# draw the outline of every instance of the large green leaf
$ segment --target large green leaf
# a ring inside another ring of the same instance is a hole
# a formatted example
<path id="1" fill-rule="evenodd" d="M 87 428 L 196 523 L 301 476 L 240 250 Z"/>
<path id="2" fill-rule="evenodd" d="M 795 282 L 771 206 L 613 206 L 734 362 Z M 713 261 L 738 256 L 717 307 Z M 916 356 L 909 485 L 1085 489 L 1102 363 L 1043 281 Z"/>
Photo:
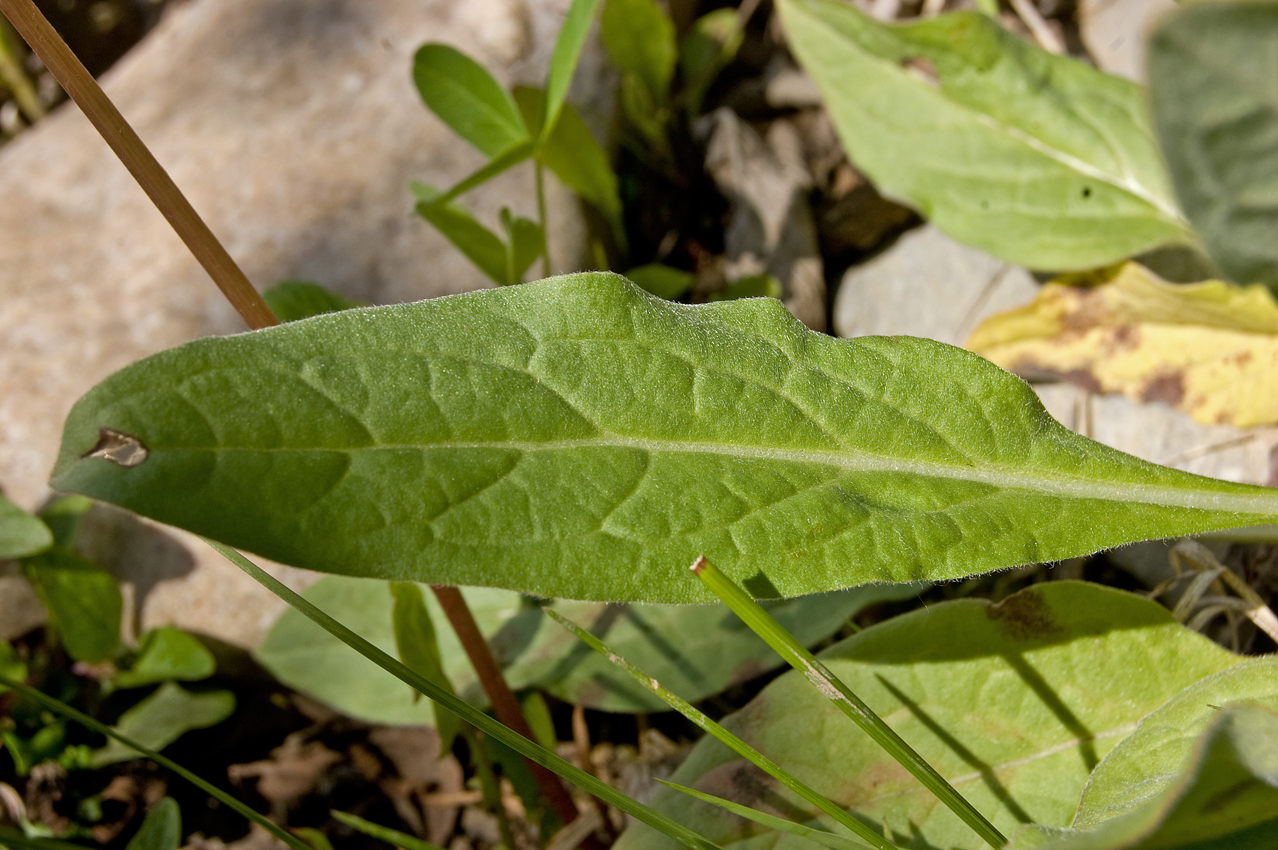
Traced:
<path id="1" fill-rule="evenodd" d="M 22 561 L 23 573 L 33 585 L 52 622 L 57 628 L 67 652 L 76 660 L 94 663 L 109 659 L 119 647 L 123 605 L 119 586 L 112 576 L 71 549 L 57 546 Z"/>
<path id="2" fill-rule="evenodd" d="M 1003 832 L 1010 833 L 1023 823 L 1068 826 L 1087 777 L 1101 757 L 1134 730 L 1141 719 L 1189 684 L 1234 664 L 1240 659 L 1176 623 L 1165 608 L 1140 597 L 1092 584 L 1057 582 L 1033 586 L 998 604 L 969 599 L 918 610 L 863 631 L 821 654 L 823 662 Z M 813 787 L 874 825 L 887 824 L 901 846 L 976 849 L 985 844 L 799 674 L 790 671 L 723 724 Z M 814 811 L 716 741 L 707 738 L 696 746 L 671 781 L 800 822 L 812 818 Z M 749 841 L 761 828 L 673 790 L 661 790 L 652 805 L 719 844 L 787 850 L 811 845 L 775 834 Z M 624 833 L 616 850 L 654 850 L 667 847 L 667 840 L 640 826 Z"/>
<path id="3" fill-rule="evenodd" d="M 426 44 L 415 54 L 413 74 L 415 83 L 426 105 L 457 133 L 491 158 L 530 137 L 509 93 L 479 64 L 454 48 L 441 44 Z"/>
<path id="4" fill-rule="evenodd" d="M 236 701 L 233 692 L 222 690 L 193 693 L 182 688 L 174 682 L 166 682 L 153 693 L 122 714 L 114 729 L 122 735 L 152 750 L 160 751 L 189 731 L 216 725 L 234 713 Z M 95 768 L 121 761 L 143 757 L 136 751 L 113 738 L 105 746 L 94 753 L 92 763 Z"/>
<path id="5" fill-rule="evenodd" d="M 20 558 L 42 551 L 50 547 L 54 543 L 52 533 L 45 523 L 20 508 L 0 494 L 0 559 Z"/>
<path id="6" fill-rule="evenodd" d="M 1238 282 L 1278 285 L 1278 3 L 1271 0 L 1188 4 L 1167 19 L 1152 36 L 1149 53 L 1151 97 L 1160 140 L 1180 202 L 1214 260 L 1226 274 Z"/>
<path id="7" fill-rule="evenodd" d="M 933 341 L 903 337 L 837 340 L 805 330 L 776 300 L 756 299 L 690 306 L 661 301 L 615 275 L 593 273 L 391 307 L 344 311 L 239 336 L 199 340 L 148 358 L 109 377 L 75 405 L 66 426 L 53 486 L 93 496 L 276 560 L 324 571 L 443 583 L 506 587 L 553 598 L 689 602 L 710 596 L 686 569 L 701 554 L 757 596 L 792 596 L 872 582 L 951 578 L 1029 562 L 1067 558 L 1126 542 L 1271 521 L 1278 517 L 1278 491 L 1206 479 L 1146 463 L 1073 434 L 1050 418 L 1028 385 L 977 356 Z M 114 444 L 136 441 L 138 462 L 126 467 L 93 451 L 105 432 Z"/>
<path id="8" fill-rule="evenodd" d="M 1065 830 L 1057 837 L 1029 832 L 1013 841 L 1010 847 L 1055 850 L 1272 850 L 1278 840 L 1278 714 L 1252 703 L 1215 710 L 1206 730 L 1197 737 L 1191 757 L 1179 775 L 1158 775 L 1164 763 L 1160 753 L 1147 753 L 1151 758 L 1142 779 L 1155 776 L 1160 792 L 1127 814 L 1099 823 L 1095 829 L 1084 832 Z"/>
<path id="9" fill-rule="evenodd" d="M 627 605 L 557 602 L 554 609 L 593 630 L 685 699 L 696 701 L 780 665 L 782 661 L 719 604 L 703 606 Z M 468 587 L 463 592 L 513 688 L 540 688 L 566 701 L 597 709 L 620 712 L 665 711 L 665 704 L 636 687 L 623 673 L 574 642 L 573 638 L 513 592 Z M 355 717 L 383 723 L 433 723 L 433 713 L 426 700 L 416 701 L 408 688 L 291 609 L 284 612 L 256 652 L 257 659 L 281 681 Z M 309 588 L 303 596 L 375 644 L 393 653 L 396 648 L 391 595 L 385 582 L 328 576 Z M 773 603 L 769 610 L 807 646 L 825 639 L 866 605 L 912 596 L 918 587 L 877 585 Z M 443 673 L 464 697 L 480 705 L 485 701 L 466 655 L 450 628 L 440 628 L 437 637 Z M 439 623 L 444 614 L 430 593 L 424 602 L 430 618 Z"/>
<path id="10" fill-rule="evenodd" d="M 817 82 L 847 153 L 884 193 L 911 203 L 953 237 L 1004 259 L 1039 269 L 1085 268 L 1116 261 L 1159 244 L 1186 239 L 1186 226 L 1177 208 L 1152 139 L 1141 88 L 1131 82 L 1108 76 L 1078 61 L 1048 53 L 1014 35 L 983 15 L 959 12 L 908 26 L 882 25 L 847 3 L 829 0 L 783 0 L 779 5 L 794 54 Z"/>

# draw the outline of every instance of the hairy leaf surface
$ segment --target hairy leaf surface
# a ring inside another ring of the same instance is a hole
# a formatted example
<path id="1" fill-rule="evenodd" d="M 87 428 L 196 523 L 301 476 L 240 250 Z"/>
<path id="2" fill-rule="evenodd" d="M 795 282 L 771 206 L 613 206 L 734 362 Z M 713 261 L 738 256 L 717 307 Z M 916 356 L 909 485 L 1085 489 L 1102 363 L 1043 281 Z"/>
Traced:
<path id="1" fill-rule="evenodd" d="M 1012 34 L 982 14 L 954 13 L 909 26 L 882 25 L 849 4 L 828 0 L 786 0 L 778 5 L 797 58 L 819 85 L 842 142 L 854 163 L 886 194 L 906 200 L 953 237 L 1010 261 L 1035 268 L 1078 269 L 1114 262 L 1161 243 L 1186 239 L 1187 230 L 1154 145 L 1141 87 L 1065 57 L 1054 56 Z"/>
<path id="2" fill-rule="evenodd" d="M 1278 288 L 1278 2 L 1219 2 L 1186 5 L 1169 18 L 1152 36 L 1149 51 L 1151 96 L 1158 134 L 1180 201 L 1211 255 L 1223 271 L 1239 283 L 1264 283 Z"/>
<path id="3" fill-rule="evenodd" d="M 686 567 L 702 554 L 758 597 L 799 595 L 872 582 L 952 578 L 1020 564 L 1075 556 L 1131 541 L 1272 521 L 1278 517 L 1278 492 L 1159 468 L 1072 434 L 1050 418 L 1027 385 L 972 353 L 931 341 L 904 337 L 836 340 L 806 330 L 774 300 L 758 299 L 689 306 L 661 301 L 615 275 L 595 273 L 393 307 L 347 310 L 240 336 L 199 340 L 141 361 L 111 376 L 77 403 L 68 420 L 54 483 L 283 562 L 330 572 L 517 589 L 552 598 L 673 602 L 709 601 Z M 103 434 L 137 445 L 128 467 L 94 452 Z"/>
<path id="4" fill-rule="evenodd" d="M 1136 728 L 1139 721 L 1189 684 L 1239 662 L 1238 657 L 1177 624 L 1165 608 L 1141 597 L 1092 584 L 1055 582 L 1035 585 L 995 605 L 983 600 L 962 600 L 915 611 L 869 628 L 820 654 L 823 662 L 1005 834 L 1027 823 L 1068 827 L 1085 782 L 1099 759 Z M 828 797 L 874 825 L 887 823 L 900 846 L 975 850 L 988 846 L 797 672 L 789 672 L 768 686 L 747 707 L 721 721 L 730 730 Z M 813 820 L 814 810 L 714 739 L 702 739 L 670 780 L 798 822 Z M 667 788 L 653 798 L 654 807 L 725 847 L 799 850 L 808 843 L 790 836 L 750 839 L 763 831 L 756 825 Z M 666 850 L 670 840 L 642 827 L 632 827 L 621 837 L 616 850 Z"/>

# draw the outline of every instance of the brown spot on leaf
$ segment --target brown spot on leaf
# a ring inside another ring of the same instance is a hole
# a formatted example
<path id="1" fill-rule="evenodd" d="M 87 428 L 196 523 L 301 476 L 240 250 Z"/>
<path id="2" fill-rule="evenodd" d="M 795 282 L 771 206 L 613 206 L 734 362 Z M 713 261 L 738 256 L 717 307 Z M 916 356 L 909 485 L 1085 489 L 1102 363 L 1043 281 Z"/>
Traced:
<path id="1" fill-rule="evenodd" d="M 1141 395 L 1141 400 L 1146 402 L 1160 401 L 1172 406 L 1178 406 L 1184 397 L 1184 387 L 1183 374 L 1179 372 L 1167 372 L 1155 375 L 1145 386 Z"/>
<path id="2" fill-rule="evenodd" d="M 1233 355 L 1228 360 L 1235 365 L 1239 366 L 1243 366 L 1253 360 L 1253 355 L 1251 351 L 1243 351 Z"/>
<path id="3" fill-rule="evenodd" d="M 1036 638 L 1048 637 L 1058 634 L 1063 630 L 1038 594 L 1031 588 L 1019 592 L 1010 596 L 1001 602 L 989 605 L 986 610 L 986 616 L 997 623 L 1005 636 L 1019 641 L 1027 641 Z"/>

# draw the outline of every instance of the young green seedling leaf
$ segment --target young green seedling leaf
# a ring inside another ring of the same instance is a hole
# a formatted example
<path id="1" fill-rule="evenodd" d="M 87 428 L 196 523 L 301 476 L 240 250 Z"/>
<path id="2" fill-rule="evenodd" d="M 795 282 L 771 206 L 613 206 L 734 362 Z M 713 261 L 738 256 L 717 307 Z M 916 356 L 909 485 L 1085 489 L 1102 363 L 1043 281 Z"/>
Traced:
<path id="1" fill-rule="evenodd" d="M 815 688 L 860 728 L 977 834 L 996 850 L 1006 844 L 1006 838 L 966 799 L 843 682 L 791 635 L 755 601 L 704 558 L 699 558 L 692 567 L 694 574 L 798 672 L 806 677 Z"/>
<path id="2" fill-rule="evenodd" d="M 498 236 L 478 222 L 466 209 L 455 203 L 440 203 L 441 192 L 426 184 L 416 181 L 411 188 L 418 199 L 417 210 L 420 215 L 438 229 L 442 234 L 495 283 L 502 285 L 508 282 L 509 269 L 506 246 Z"/>
<path id="3" fill-rule="evenodd" d="M 1191 239 L 1153 142 L 1142 88 L 1067 57 L 1053 55 L 1011 33 L 984 15 L 957 12 L 903 27 L 880 24 L 851 5 L 833 0 L 784 0 L 778 4 L 795 55 L 819 85 L 842 142 L 853 162 L 885 193 L 908 202 L 953 237 L 1014 263 L 1045 269 L 1089 268 L 1119 260 L 1157 245 Z"/>
<path id="4" fill-rule="evenodd" d="M 36 554 L 49 548 L 54 542 L 52 533 L 45 523 L 20 508 L 0 494 L 0 559 L 20 558 Z"/>
<path id="5" fill-rule="evenodd" d="M 1278 491 L 1208 479 L 1149 464 L 1071 433 L 1050 418 L 1028 385 L 975 355 L 934 341 L 902 337 L 837 340 L 806 330 L 776 300 L 754 299 L 690 306 L 658 300 L 618 276 L 594 272 L 404 305 L 339 312 L 244 335 L 199 340 L 140 361 L 107 379 L 73 407 L 66 426 L 53 486 L 93 496 L 284 562 L 325 571 L 464 585 L 502 586 L 553 598 L 687 602 L 713 598 L 678 566 L 703 554 L 758 597 L 800 595 L 872 582 L 954 578 L 1030 562 L 1058 560 L 1133 541 L 1276 521 Z M 137 442 L 147 457 L 131 467 L 93 454 L 104 428 Z"/>
<path id="6" fill-rule="evenodd" d="M 235 550 L 213 541 L 206 541 L 221 554 L 273 593 L 347 645 L 423 694 L 451 711 L 486 735 L 571 782 L 608 804 L 616 807 L 674 841 L 693 850 L 719 850 L 718 846 L 615 789 L 534 742 L 509 729 L 497 721 L 421 676 L 309 603 Z"/>
<path id="7" fill-rule="evenodd" d="M 1085 784 L 1097 763 L 1151 713 L 1188 686 L 1243 660 L 1175 622 L 1165 607 L 1142 597 L 1092 584 L 1059 581 L 1035 585 L 996 604 L 973 599 L 931 605 L 868 628 L 820 654 L 821 662 L 845 683 L 1006 835 L 1029 822 L 1057 828 L 1070 826 Z M 983 850 L 985 843 L 796 671 L 777 678 L 740 711 L 721 723 L 760 752 L 785 754 L 787 766 L 815 788 L 868 823 L 884 825 L 907 846 Z M 697 744 L 670 780 L 747 806 L 766 801 L 768 810 L 805 823 L 821 813 L 742 761 L 735 751 L 708 737 Z M 654 806 L 720 844 L 742 846 L 760 832 L 754 825 L 677 793 L 661 790 L 654 797 Z M 641 826 L 622 835 L 615 850 L 659 850 L 672 844 Z M 799 850 L 799 841 L 782 836 L 769 839 L 769 847 Z"/>
<path id="8" fill-rule="evenodd" d="M 678 57 L 674 23 L 662 8 L 653 0 L 606 0 L 601 17 L 601 38 L 613 62 L 623 71 L 633 73 L 641 79 L 657 102 L 665 102 L 669 96 L 669 88 Z"/>
<path id="9" fill-rule="evenodd" d="M 414 60 L 413 77 L 419 92 L 426 105 L 460 136 L 491 158 L 529 139 L 529 134 L 510 95 L 483 66 L 454 48 L 443 44 L 426 44 L 417 51 Z"/>
<path id="10" fill-rule="evenodd" d="M 1240 283 L 1263 283 L 1278 289 L 1278 92 L 1272 46 L 1278 42 L 1278 3 L 1269 2 L 1218 2 L 1188 5 L 1169 16 L 1153 34 L 1149 48 L 1150 94 L 1160 142 L 1181 204 L 1213 259 L 1228 276 Z"/>
<path id="11" fill-rule="evenodd" d="M 673 694 L 583 628 L 547 608 L 548 615 L 597 653 L 605 657 L 639 684 L 661 699 L 687 719 L 738 754 L 747 761 L 850 830 L 872 847 L 882 850 L 894 850 L 893 845 L 877 832 L 847 812 L 841 807 L 800 780 L 700 711 Z"/>
<path id="12" fill-rule="evenodd" d="M 234 711 L 236 701 L 233 692 L 223 690 L 192 693 L 170 681 L 122 714 L 115 728 L 118 734 L 93 756 L 92 763 L 95 768 L 146 755 L 146 750 L 162 750 L 187 732 L 215 725 L 229 717 Z M 126 739 L 141 745 L 141 749 L 121 739 Z"/>
<path id="13" fill-rule="evenodd" d="M 26 684 L 0 676 L 0 684 L 19 692 L 25 697 L 39 703 L 52 711 L 110 739 L 112 744 L 116 744 L 169 770 L 196 786 L 213 798 L 260 826 L 294 850 L 311 850 L 307 845 L 266 817 L 214 785 L 203 779 L 142 743 L 131 738 L 121 730 L 107 725 Z"/>
<path id="14" fill-rule="evenodd" d="M 443 669 L 434 626 L 419 587 L 415 584 L 394 582 L 389 585 L 393 599 L 393 621 L 396 643 L 400 658 L 408 667 L 450 693 L 456 694 Z M 461 721 L 446 709 L 435 706 L 435 724 L 440 736 L 440 752 L 450 752 L 455 737 L 461 730 Z M 414 698 L 420 698 L 420 694 L 414 690 Z"/>
<path id="15" fill-rule="evenodd" d="M 170 680 L 195 681 L 209 677 L 215 672 L 216 664 L 212 653 L 195 637 L 189 633 L 173 627 L 160 627 L 144 634 L 139 644 L 136 657 L 132 664 L 112 677 L 109 681 L 113 688 L 131 688 Z"/>
<path id="16" fill-rule="evenodd" d="M 111 657 L 119 647 L 122 612 L 122 597 L 116 579 L 71 549 L 56 547 L 22 560 L 22 572 L 32 584 L 55 626 L 68 653 L 74 659 L 91 663 L 101 662 Z"/>
<path id="17" fill-rule="evenodd" d="M 600 0 L 572 0 L 555 44 L 548 69 L 545 86 L 546 102 L 542 117 L 539 139 L 544 141 L 553 130 L 566 97 L 597 8 Z"/>
<path id="18" fill-rule="evenodd" d="M 173 798 L 165 796 L 147 814 L 141 826 L 126 846 L 125 850 L 176 850 L 182 845 L 181 818 L 179 806 Z"/>

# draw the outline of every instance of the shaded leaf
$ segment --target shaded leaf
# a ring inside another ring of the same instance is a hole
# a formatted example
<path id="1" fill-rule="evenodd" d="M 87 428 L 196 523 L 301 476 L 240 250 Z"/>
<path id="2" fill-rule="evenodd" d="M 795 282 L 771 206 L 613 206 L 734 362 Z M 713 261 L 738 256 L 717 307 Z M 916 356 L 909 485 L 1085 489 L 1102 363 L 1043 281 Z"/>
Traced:
<path id="1" fill-rule="evenodd" d="M 1187 5 L 1166 19 L 1153 35 L 1149 44 L 1150 92 L 1158 135 L 1180 202 L 1213 259 L 1234 281 L 1278 286 L 1278 65 L 1272 47 L 1278 40 L 1278 2 L 1215 2 Z"/>
<path id="2" fill-rule="evenodd" d="M 676 300 L 691 288 L 697 278 L 691 273 L 658 263 L 652 263 L 633 268 L 626 272 L 625 276 L 644 290 L 663 299 Z"/>
<path id="3" fill-rule="evenodd" d="M 362 302 L 351 300 L 318 284 L 305 281 L 284 281 L 262 292 L 262 297 L 281 322 L 295 321 L 317 315 L 366 305 Z"/>
<path id="4" fill-rule="evenodd" d="M 681 43 L 679 62 L 683 79 L 686 110 L 694 117 L 700 114 L 702 101 L 706 91 L 722 69 L 733 60 L 745 36 L 736 9 L 732 8 L 716 9 L 695 20 Z"/>
<path id="5" fill-rule="evenodd" d="M 769 274 L 760 274 L 741 278 L 731 283 L 724 289 L 714 293 L 710 296 L 710 300 L 715 301 L 762 297 L 777 299 L 781 298 L 783 291 L 782 283 L 774 276 Z"/>
<path id="6" fill-rule="evenodd" d="M 141 826 L 126 846 L 125 850 L 176 850 L 182 843 L 180 808 L 173 798 L 165 796 L 147 814 Z"/>
<path id="7" fill-rule="evenodd" d="M 1272 379 L 1278 366 L 1278 303 L 1267 289 L 1258 285 L 1246 288 L 1216 281 L 1187 285 L 1168 284 L 1133 262 L 1092 275 L 1066 277 L 1044 287 L 1032 304 L 992 316 L 974 331 L 966 347 L 1026 379 L 1065 378 L 1093 392 L 1117 392 L 1139 401 L 1161 401 L 1185 411 L 1203 423 L 1229 423 L 1242 427 L 1278 422 L 1278 388 Z"/>
<path id="8" fill-rule="evenodd" d="M 0 559 L 19 558 L 35 554 L 49 548 L 54 542 L 52 532 L 41 520 L 23 510 L 0 494 Z"/>
<path id="9" fill-rule="evenodd" d="M 415 53 L 413 75 L 420 95 L 428 107 L 459 135 L 489 157 L 494 157 L 529 138 L 529 134 L 510 95 L 483 66 L 454 48 L 443 44 L 426 44 Z"/>
<path id="10" fill-rule="evenodd" d="M 506 238 L 506 285 L 520 284 L 525 273 L 532 264 L 545 250 L 544 234 L 540 225 L 528 219 L 512 215 L 507 207 L 501 210 L 501 222 Z"/>
<path id="11" fill-rule="evenodd" d="M 1058 835 L 1022 836 L 1011 847 L 1041 847 L 1047 850 L 1147 850 L 1206 850 L 1226 847 L 1230 850 L 1269 850 L 1278 834 L 1278 715 L 1268 708 L 1245 704 L 1216 711 L 1207 728 L 1198 734 L 1188 761 L 1177 775 L 1159 776 L 1162 792 L 1126 815 L 1103 821 L 1095 829 L 1084 832 L 1067 830 Z M 1145 775 L 1157 774 L 1164 760 L 1151 753 L 1159 767 L 1149 766 Z"/>
<path id="12" fill-rule="evenodd" d="M 478 222 L 470 213 L 457 203 L 439 203 L 442 193 L 427 184 L 416 182 L 411 187 L 418 199 L 417 210 L 420 215 L 434 226 L 486 275 L 499 285 L 507 283 L 507 248 L 498 236 Z"/>
<path id="13" fill-rule="evenodd" d="M 1165 608 L 1140 597 L 1092 584 L 1057 582 L 1033 586 L 995 605 L 982 600 L 961 600 L 918 610 L 867 629 L 820 654 L 823 662 L 1005 834 L 1028 822 L 1060 827 L 1069 824 L 1087 777 L 1100 758 L 1135 729 L 1139 721 L 1189 684 L 1234 664 L 1240 659 L 1176 623 Z M 774 681 L 741 711 L 722 720 L 729 729 L 868 823 L 888 826 L 904 845 L 977 850 L 986 845 L 801 676 L 791 671 Z M 701 741 L 670 780 L 745 805 L 829 830 L 824 819 L 812 824 L 812 810 L 714 740 Z M 760 832 L 760 827 L 664 788 L 654 797 L 653 806 L 723 846 L 736 846 Z M 665 838 L 636 826 L 622 835 L 616 850 L 653 850 L 669 846 Z M 778 836 L 767 846 L 780 850 L 806 846 L 793 837 Z"/>
<path id="14" fill-rule="evenodd" d="M 92 499 L 76 495 L 66 495 L 54 499 L 41 509 L 40 518 L 53 534 L 55 546 L 75 549 L 84 519 L 94 504 Z"/>
<path id="15" fill-rule="evenodd" d="M 160 751 L 189 731 L 213 726 L 229 717 L 234 712 L 235 698 L 233 692 L 222 690 L 194 693 L 185 690 L 173 682 L 166 682 L 153 693 L 123 713 L 114 728 L 118 733 L 152 750 Z M 117 762 L 141 757 L 135 750 L 113 739 L 103 748 L 95 752 L 92 761 L 93 767 L 100 767 Z"/>
<path id="16" fill-rule="evenodd" d="M 433 621 L 423 599 L 421 587 L 410 583 L 390 583 L 390 589 L 393 600 L 392 625 L 399 657 L 406 666 L 450 693 L 456 692 L 444 671 Z M 461 730 L 461 721 L 446 709 L 434 706 L 435 721 L 440 737 L 440 752 L 446 753 L 451 751 L 453 740 Z M 415 702 L 422 696 L 410 688 L 411 697 Z M 339 684 L 350 688 L 354 683 L 347 681 Z"/>
<path id="17" fill-rule="evenodd" d="M 642 80 L 656 101 L 664 101 L 668 98 L 670 84 L 678 57 L 673 21 L 654 0 L 606 0 L 601 17 L 601 38 L 612 60 L 620 69 L 633 73 Z"/>
<path id="18" fill-rule="evenodd" d="M 0 641 L 0 676 L 19 681 L 26 679 L 28 671 L 26 663 L 18 658 L 11 644 L 7 641 Z M 0 694 L 8 690 L 0 684 Z"/>
<path id="19" fill-rule="evenodd" d="M 173 627 L 161 627 L 146 632 L 140 641 L 135 659 L 129 667 L 117 673 L 110 681 L 113 688 L 130 688 L 171 680 L 194 681 L 206 678 L 215 672 L 216 663 L 212 654 L 199 640 L 189 633 Z"/>
<path id="20" fill-rule="evenodd" d="M 113 655 L 119 646 L 122 611 L 122 598 L 118 584 L 112 576 L 74 551 L 63 547 L 56 547 L 22 561 L 23 573 L 32 584 L 55 626 L 68 653 L 76 660 L 92 663 L 104 661 Z"/>
<path id="21" fill-rule="evenodd" d="M 66 427 L 53 486 L 93 496 L 282 562 L 320 570 L 464 585 L 499 585 L 554 598 L 690 602 L 709 596 L 685 569 L 700 554 L 759 597 L 792 596 L 871 582 L 952 578 L 1028 562 L 1059 560 L 1127 542 L 1275 521 L 1278 492 L 1154 466 L 1073 434 L 1050 417 L 1029 387 L 976 355 L 932 341 L 902 337 L 835 340 L 806 330 L 773 299 L 750 299 L 687 307 L 656 299 L 616 275 L 592 273 L 402 305 L 336 313 L 247 334 L 199 340 L 140 361 L 108 378 L 74 406 Z M 86 455 L 104 427 L 129 435 L 148 448 L 147 460 L 131 467 Z"/>
<path id="22" fill-rule="evenodd" d="M 547 167 L 567 186 L 579 196 L 599 209 L 613 230 L 615 237 L 624 242 L 624 229 L 621 222 L 621 205 L 617 179 L 608 155 L 599 144 L 578 112 L 569 104 L 565 104 L 551 133 L 539 143 L 535 158 Z M 540 116 L 544 108 L 544 93 L 536 88 L 516 87 L 514 96 L 529 125 L 539 127 Z"/>
<path id="23" fill-rule="evenodd" d="M 599 0 L 572 0 L 553 49 L 547 73 L 545 88 L 546 98 L 539 137 L 543 141 L 553 129 L 565 100 L 598 5 Z"/>
<path id="24" fill-rule="evenodd" d="M 1102 73 L 1078 61 L 1045 52 L 977 13 L 953 13 L 903 27 L 880 24 L 850 5 L 832 0 L 784 0 L 779 6 L 795 56 L 818 84 L 847 154 L 884 194 L 909 202 L 951 236 L 1006 260 L 1035 268 L 1086 268 L 1113 262 L 1160 244 L 1187 240 L 1187 227 L 1177 208 L 1152 139 L 1142 90 L 1136 84 Z"/>

